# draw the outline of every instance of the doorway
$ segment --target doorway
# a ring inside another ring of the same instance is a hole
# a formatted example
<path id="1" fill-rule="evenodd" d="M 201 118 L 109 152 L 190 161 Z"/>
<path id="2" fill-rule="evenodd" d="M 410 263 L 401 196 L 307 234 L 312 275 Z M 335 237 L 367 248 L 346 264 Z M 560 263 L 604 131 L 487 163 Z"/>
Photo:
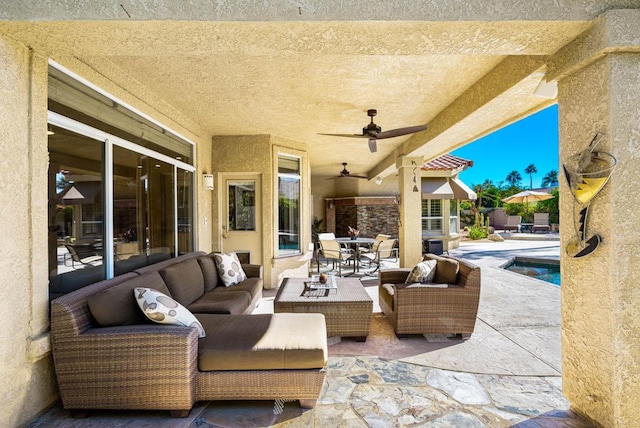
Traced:
<path id="1" fill-rule="evenodd" d="M 245 175 L 237 175 L 229 174 L 223 176 L 224 190 L 224 204 L 222 208 L 222 251 L 226 253 L 235 252 L 241 257 L 253 264 L 262 264 L 262 242 L 261 181 L 259 174 Z"/>

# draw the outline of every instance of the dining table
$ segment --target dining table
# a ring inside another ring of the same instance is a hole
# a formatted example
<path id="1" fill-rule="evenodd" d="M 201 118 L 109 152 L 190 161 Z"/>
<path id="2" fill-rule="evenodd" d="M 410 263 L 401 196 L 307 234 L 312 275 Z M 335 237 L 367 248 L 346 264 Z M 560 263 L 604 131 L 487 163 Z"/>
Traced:
<path id="1" fill-rule="evenodd" d="M 355 257 L 354 264 L 354 272 L 351 274 L 359 273 L 360 269 L 360 252 L 362 247 L 370 248 L 377 241 L 373 238 L 359 237 L 337 237 L 336 240 L 342 245 L 348 246 L 354 250 Z"/>

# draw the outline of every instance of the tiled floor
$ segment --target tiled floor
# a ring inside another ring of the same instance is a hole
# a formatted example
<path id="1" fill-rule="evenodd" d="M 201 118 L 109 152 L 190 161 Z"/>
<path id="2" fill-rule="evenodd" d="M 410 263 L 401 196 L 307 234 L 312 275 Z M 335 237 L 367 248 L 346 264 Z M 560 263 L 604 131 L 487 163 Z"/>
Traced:
<path id="1" fill-rule="evenodd" d="M 467 341 L 441 336 L 415 335 L 403 340 L 397 340 L 385 316 L 374 312 L 371 333 L 365 343 L 330 337 L 329 358 L 325 388 L 314 410 L 301 410 L 297 402 L 249 401 L 198 403 L 186 419 L 171 419 L 166 411 L 96 411 L 87 419 L 73 419 L 58 405 L 30 423 L 29 427 L 239 427 L 250 426 L 381 427 L 404 426 L 461 427 L 588 427 L 593 426 L 570 412 L 568 404 L 562 395 L 561 383 L 559 288 L 539 281 L 496 268 L 514 255 L 534 255 L 541 257 L 559 257 L 558 241 L 509 241 L 502 242 L 466 243 L 450 254 L 471 259 L 483 268 L 481 301 L 475 333 Z M 376 302 L 377 292 L 375 277 L 365 277 L 363 283 Z M 273 290 L 267 290 L 259 311 L 272 311 Z"/>

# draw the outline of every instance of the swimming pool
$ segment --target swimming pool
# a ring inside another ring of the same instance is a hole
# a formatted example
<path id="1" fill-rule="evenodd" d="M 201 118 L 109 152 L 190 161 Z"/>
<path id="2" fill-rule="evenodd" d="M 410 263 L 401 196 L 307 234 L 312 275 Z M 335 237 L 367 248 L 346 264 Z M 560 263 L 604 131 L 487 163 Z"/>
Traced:
<path id="1" fill-rule="evenodd" d="M 560 286 L 560 265 L 559 260 L 520 257 L 516 257 L 501 267 L 503 268 L 516 273 L 532 277 Z"/>

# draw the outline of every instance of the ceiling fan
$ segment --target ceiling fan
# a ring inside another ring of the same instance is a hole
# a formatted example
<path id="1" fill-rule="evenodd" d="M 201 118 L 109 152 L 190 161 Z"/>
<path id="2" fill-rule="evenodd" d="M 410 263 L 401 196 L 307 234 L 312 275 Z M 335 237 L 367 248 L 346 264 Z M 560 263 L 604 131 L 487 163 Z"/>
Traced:
<path id="1" fill-rule="evenodd" d="M 377 125 L 373 122 L 373 117 L 377 115 L 377 109 L 368 109 L 367 114 L 371 119 L 370 123 L 362 129 L 362 134 L 335 134 L 321 133 L 318 135 L 325 135 L 342 137 L 361 138 L 367 138 L 370 151 L 373 153 L 377 151 L 377 140 L 396 137 L 410 134 L 422 131 L 427 129 L 427 125 L 421 125 L 394 129 L 382 132 L 382 128 Z"/>
<path id="2" fill-rule="evenodd" d="M 343 164 L 343 170 L 341 171 L 340 172 L 338 176 L 326 178 L 328 179 L 343 178 L 353 178 L 362 179 L 366 179 L 369 177 L 358 175 L 351 175 L 349 171 L 346 169 L 347 163 L 343 161 L 342 166 Z"/>

